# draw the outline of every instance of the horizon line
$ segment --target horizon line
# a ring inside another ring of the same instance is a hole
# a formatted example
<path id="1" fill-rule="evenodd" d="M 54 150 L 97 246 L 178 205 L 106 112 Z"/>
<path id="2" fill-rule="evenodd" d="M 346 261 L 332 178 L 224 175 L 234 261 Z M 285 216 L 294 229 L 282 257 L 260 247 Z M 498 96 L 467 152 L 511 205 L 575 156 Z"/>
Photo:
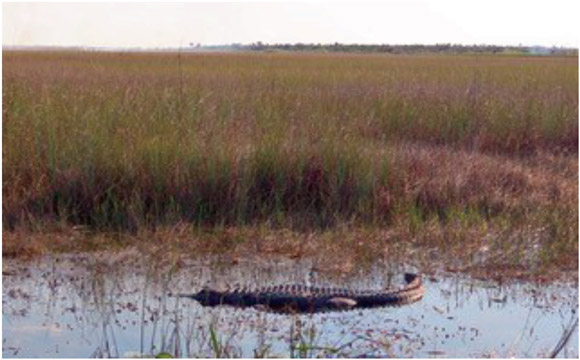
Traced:
<path id="1" fill-rule="evenodd" d="M 559 49 L 566 50 L 578 50 L 578 47 L 562 45 L 526 44 L 508 45 L 501 45 L 489 43 L 474 43 L 470 44 L 446 42 L 428 43 L 345 43 L 335 42 L 331 43 L 309 42 L 302 42 L 286 43 L 282 42 L 272 43 L 267 43 L 259 41 L 248 43 L 240 43 L 204 44 L 191 42 L 187 45 L 147 46 L 134 45 L 126 46 L 102 45 L 27 45 L 3 44 L 2 49 L 57 49 L 85 49 L 124 50 L 168 50 L 172 49 L 179 50 L 189 50 L 215 48 L 229 48 L 259 46 L 269 47 L 282 45 L 297 46 L 301 45 L 310 46 L 330 47 L 338 45 L 343 46 L 391 46 L 395 47 L 416 46 L 434 47 L 437 46 L 468 47 L 488 47 L 511 48 L 518 48 L 522 49 L 531 48 Z"/>

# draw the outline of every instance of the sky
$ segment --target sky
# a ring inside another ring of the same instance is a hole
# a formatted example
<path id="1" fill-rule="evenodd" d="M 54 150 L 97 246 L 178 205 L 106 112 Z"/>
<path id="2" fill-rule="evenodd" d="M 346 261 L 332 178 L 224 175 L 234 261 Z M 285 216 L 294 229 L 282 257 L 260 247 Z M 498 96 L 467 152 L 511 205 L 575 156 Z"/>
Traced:
<path id="1" fill-rule="evenodd" d="M 259 41 L 266 43 L 335 43 L 434 44 L 438 43 L 512 45 L 534 45 L 578 47 L 579 36 L 577 16 L 579 8 L 577 0 L 469 0 L 426 0 L 363 2 L 226 2 L 148 3 L 142 2 L 108 3 L 71 2 L 61 3 L 18 3 L 2 2 L 2 46 L 61 46 L 138 47 L 149 48 L 186 46 L 191 43 L 206 45 L 240 43 L 247 44 Z"/>

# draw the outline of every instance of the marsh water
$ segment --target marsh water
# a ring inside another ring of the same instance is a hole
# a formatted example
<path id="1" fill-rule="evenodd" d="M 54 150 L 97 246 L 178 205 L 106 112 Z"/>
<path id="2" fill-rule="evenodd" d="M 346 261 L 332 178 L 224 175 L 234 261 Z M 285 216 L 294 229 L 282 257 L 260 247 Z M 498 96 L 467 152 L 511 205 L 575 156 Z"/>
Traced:
<path id="1" fill-rule="evenodd" d="M 549 356 L 566 329 L 577 319 L 578 291 L 575 284 L 553 283 L 546 285 L 514 281 L 501 284 L 491 281 L 476 280 L 465 275 L 442 272 L 425 277 L 426 295 L 420 302 L 401 307 L 302 315 L 283 315 L 263 312 L 253 309 L 238 309 L 227 307 L 205 308 L 190 299 L 174 297 L 169 294 L 194 292 L 206 284 L 221 286 L 237 283 L 250 286 L 313 282 L 320 285 L 378 289 L 401 284 L 403 271 L 418 271 L 411 266 L 394 262 L 380 262 L 360 269 L 358 273 L 346 275 L 328 275 L 316 269 L 308 259 L 296 260 L 285 258 L 232 260 L 218 257 L 172 262 L 147 258 L 133 254 L 92 253 L 48 256 L 31 261 L 5 260 L 3 265 L 2 350 L 4 357 L 127 357 L 154 356 L 164 352 L 180 357 L 258 357 L 366 357 L 370 356 L 437 357 L 507 356 L 528 357 Z M 575 358 L 578 354 L 578 328 L 559 356 Z"/>

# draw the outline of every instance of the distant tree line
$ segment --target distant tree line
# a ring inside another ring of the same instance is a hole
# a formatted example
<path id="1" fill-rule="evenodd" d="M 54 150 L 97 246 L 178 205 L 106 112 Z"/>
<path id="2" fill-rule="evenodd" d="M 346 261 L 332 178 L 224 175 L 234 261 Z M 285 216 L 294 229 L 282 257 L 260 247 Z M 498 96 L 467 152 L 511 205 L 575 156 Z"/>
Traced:
<path id="1" fill-rule="evenodd" d="M 359 53 L 373 53 L 406 54 L 436 53 L 447 54 L 466 54 L 470 53 L 491 54 L 505 53 L 518 54 L 543 55 L 578 55 L 578 49 L 558 47 L 530 46 L 513 46 L 479 45 L 441 44 L 429 45 L 414 44 L 406 45 L 372 44 L 343 44 L 336 42 L 332 44 L 310 43 L 281 44 L 283 43 L 268 44 L 259 41 L 251 44 L 242 44 L 236 43 L 229 45 L 201 46 L 205 50 L 244 51 L 273 51 L 324 52 Z M 198 44 L 195 48 L 201 48 Z"/>

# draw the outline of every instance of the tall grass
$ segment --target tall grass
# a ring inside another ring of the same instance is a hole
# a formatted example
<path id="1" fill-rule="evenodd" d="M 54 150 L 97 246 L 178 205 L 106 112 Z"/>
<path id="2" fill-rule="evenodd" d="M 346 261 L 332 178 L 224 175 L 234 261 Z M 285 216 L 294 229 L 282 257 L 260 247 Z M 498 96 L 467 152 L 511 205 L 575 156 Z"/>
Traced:
<path id="1" fill-rule="evenodd" d="M 151 54 L 48 52 L 3 52 L 3 225 L 5 230 L 54 222 L 88 225 L 96 229 L 135 230 L 186 221 L 205 226 L 264 223 L 297 229 L 327 227 L 342 223 L 421 226 L 432 219 L 448 224 L 466 214 L 482 222 L 505 218 L 510 225 L 528 223 L 534 219 L 559 223 L 557 232 L 577 221 L 578 72 L 577 57 L 435 56 L 326 55 L 302 54 Z"/>

